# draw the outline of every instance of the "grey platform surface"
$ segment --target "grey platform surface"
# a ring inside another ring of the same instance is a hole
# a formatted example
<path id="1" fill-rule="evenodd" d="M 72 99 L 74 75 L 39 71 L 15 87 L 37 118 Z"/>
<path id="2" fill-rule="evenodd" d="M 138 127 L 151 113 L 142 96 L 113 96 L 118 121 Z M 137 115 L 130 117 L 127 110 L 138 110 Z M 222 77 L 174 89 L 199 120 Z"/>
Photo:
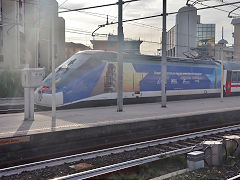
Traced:
<path id="1" fill-rule="evenodd" d="M 220 112 L 236 110 L 240 110 L 240 97 L 236 96 L 234 97 L 226 97 L 223 102 L 218 98 L 201 99 L 178 101 L 172 101 L 167 103 L 167 108 L 162 108 L 160 103 L 139 104 L 131 105 L 124 105 L 124 112 L 116 112 L 116 106 L 103 107 L 91 108 L 86 108 L 67 110 L 62 110 L 57 111 L 57 117 L 56 121 L 52 121 L 51 115 L 51 111 L 39 112 L 35 113 L 35 121 L 24 121 L 24 113 L 8 114 L 0 115 L 0 138 L 12 137 L 46 132 L 67 130 L 71 129 L 75 129 L 91 127 L 130 122 L 142 121 L 158 119 L 163 119 L 171 117 L 181 117 L 202 114 L 206 114 L 216 112 Z"/>

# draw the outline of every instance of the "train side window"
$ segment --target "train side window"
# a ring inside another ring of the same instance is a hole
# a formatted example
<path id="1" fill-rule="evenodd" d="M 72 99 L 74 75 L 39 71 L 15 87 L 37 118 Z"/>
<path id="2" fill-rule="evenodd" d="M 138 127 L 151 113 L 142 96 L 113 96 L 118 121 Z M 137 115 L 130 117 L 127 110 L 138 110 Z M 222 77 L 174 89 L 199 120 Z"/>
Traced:
<path id="1" fill-rule="evenodd" d="M 238 76 L 238 83 L 240 83 L 240 72 L 237 72 Z"/>
<path id="2" fill-rule="evenodd" d="M 238 76 L 237 72 L 232 72 L 232 83 L 237 83 L 238 81 Z"/>

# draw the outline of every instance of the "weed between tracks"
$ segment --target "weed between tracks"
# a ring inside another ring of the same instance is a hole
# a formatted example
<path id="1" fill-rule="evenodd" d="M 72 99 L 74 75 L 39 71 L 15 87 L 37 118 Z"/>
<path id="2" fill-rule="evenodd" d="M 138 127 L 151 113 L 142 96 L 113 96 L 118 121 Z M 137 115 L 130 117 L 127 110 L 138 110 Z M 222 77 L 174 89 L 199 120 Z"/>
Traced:
<path id="1" fill-rule="evenodd" d="M 214 180 L 224 180 L 230 178 L 239 174 L 240 172 L 240 156 L 235 156 L 237 157 L 232 156 L 228 156 L 227 160 L 225 157 L 225 154 L 223 154 L 223 165 L 219 167 L 208 167 L 206 164 L 204 168 L 193 171 L 188 172 L 181 175 L 175 176 L 168 179 L 169 180 Z"/>
<path id="2" fill-rule="evenodd" d="M 230 178 L 239 174 L 240 170 L 240 166 L 221 166 L 223 167 L 219 167 L 205 168 L 201 169 L 185 173 L 181 175 L 175 176 L 168 179 L 166 180 L 224 180 Z"/>
<path id="3" fill-rule="evenodd" d="M 185 169 L 187 166 L 186 160 L 184 156 L 184 155 L 180 156 L 175 156 L 170 158 L 164 159 L 150 163 L 140 166 L 125 170 L 119 172 L 113 173 L 107 176 L 103 176 L 98 178 L 94 178 L 94 179 L 98 179 L 117 180 L 145 180 L 153 178 L 159 176 L 175 171 L 182 169 Z"/>
<path id="4" fill-rule="evenodd" d="M 172 172 L 187 168 L 186 158 L 182 154 L 181 156 L 177 156 L 161 160 L 137 167 L 130 169 L 111 174 L 107 176 L 103 176 L 96 179 L 119 180 L 146 180 L 161 176 Z M 169 180 L 224 180 L 230 178 L 239 174 L 240 172 L 240 156 L 236 157 L 231 157 L 224 160 L 223 166 L 219 167 L 208 167 L 206 164 L 204 168 L 189 172 L 166 179 Z"/>

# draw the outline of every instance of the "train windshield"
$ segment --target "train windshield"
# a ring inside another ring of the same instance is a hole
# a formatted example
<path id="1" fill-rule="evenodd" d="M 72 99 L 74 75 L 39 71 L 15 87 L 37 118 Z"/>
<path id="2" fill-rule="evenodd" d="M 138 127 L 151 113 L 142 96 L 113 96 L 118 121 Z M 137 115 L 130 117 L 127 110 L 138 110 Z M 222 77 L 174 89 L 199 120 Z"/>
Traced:
<path id="1" fill-rule="evenodd" d="M 78 69 L 92 56 L 91 54 L 83 53 L 78 53 L 80 54 L 76 54 L 71 57 L 66 61 L 62 64 L 55 70 L 56 74 L 56 87 L 57 89 L 61 87 L 62 87 L 62 83 L 65 81 L 66 77 L 71 77 L 72 73 Z M 50 73 L 47 78 L 43 81 L 43 86 L 47 87 L 51 87 L 52 81 L 52 76 Z"/>
<path id="2" fill-rule="evenodd" d="M 83 53 L 79 53 L 81 54 L 76 54 L 71 57 L 57 68 L 56 73 L 58 73 L 60 71 L 65 71 L 69 69 L 76 69 L 82 65 L 82 64 L 86 62 L 87 58 L 88 60 L 91 55 L 89 54 Z"/>

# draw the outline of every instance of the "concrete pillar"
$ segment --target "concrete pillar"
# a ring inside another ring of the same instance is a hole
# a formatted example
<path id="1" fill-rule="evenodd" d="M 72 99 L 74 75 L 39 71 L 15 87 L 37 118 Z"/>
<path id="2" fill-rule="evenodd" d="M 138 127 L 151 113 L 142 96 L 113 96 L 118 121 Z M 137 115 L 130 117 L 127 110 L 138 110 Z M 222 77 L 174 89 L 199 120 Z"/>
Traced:
<path id="1" fill-rule="evenodd" d="M 39 87 L 41 84 L 45 73 L 43 68 L 24 68 L 26 69 L 22 69 L 22 76 L 21 74 L 22 85 L 24 88 L 24 120 L 34 120 L 34 88 Z"/>
<path id="2" fill-rule="evenodd" d="M 188 167 L 190 170 L 201 169 L 199 168 L 204 168 L 204 152 L 200 151 L 193 151 L 195 152 L 191 152 L 187 154 L 187 161 Z"/>
<path id="3" fill-rule="evenodd" d="M 24 120 L 29 120 L 33 121 L 34 119 L 34 88 L 24 88 Z"/>
<path id="4" fill-rule="evenodd" d="M 231 135 L 229 136 L 223 136 L 223 142 L 226 147 L 227 153 L 229 155 L 236 155 L 236 156 L 240 155 L 240 136 L 235 135 Z"/>
<path id="5" fill-rule="evenodd" d="M 203 146 L 205 150 L 205 159 L 208 165 L 211 166 L 220 166 L 222 163 L 222 142 L 220 141 L 205 141 L 203 144 Z"/>

